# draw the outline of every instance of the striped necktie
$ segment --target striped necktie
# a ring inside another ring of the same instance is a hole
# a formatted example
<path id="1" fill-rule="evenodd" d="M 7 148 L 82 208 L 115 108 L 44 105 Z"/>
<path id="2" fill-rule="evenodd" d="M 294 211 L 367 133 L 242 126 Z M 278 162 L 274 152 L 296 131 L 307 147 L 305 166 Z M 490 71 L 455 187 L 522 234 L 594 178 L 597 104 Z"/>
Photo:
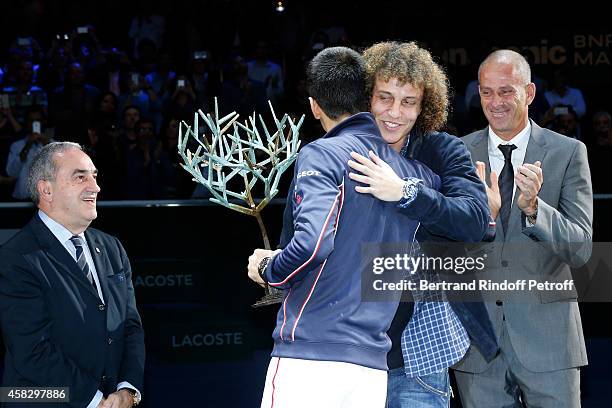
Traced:
<path id="1" fill-rule="evenodd" d="M 77 264 L 83 272 L 89 281 L 93 286 L 97 293 L 97 287 L 91 271 L 86 260 L 85 254 L 83 248 L 85 244 L 84 240 L 79 236 L 74 235 L 70 239 L 76 250 L 76 256 Z"/>

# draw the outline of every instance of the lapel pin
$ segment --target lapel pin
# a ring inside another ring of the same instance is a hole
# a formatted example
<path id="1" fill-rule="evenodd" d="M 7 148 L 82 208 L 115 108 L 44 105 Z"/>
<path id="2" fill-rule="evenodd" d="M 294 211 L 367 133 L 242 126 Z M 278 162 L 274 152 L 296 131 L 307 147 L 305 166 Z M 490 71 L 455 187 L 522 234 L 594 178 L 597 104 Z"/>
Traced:
<path id="1" fill-rule="evenodd" d="M 99 248 L 97 246 L 95 249 L 97 253 L 100 253 L 101 252 Z"/>

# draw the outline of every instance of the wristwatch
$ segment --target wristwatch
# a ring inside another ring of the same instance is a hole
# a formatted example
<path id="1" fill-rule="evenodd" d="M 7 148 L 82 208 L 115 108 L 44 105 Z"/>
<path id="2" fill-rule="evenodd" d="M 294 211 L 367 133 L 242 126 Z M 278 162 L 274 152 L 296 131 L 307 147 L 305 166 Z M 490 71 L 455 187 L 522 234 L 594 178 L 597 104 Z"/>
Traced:
<path id="1" fill-rule="evenodd" d="M 265 273 L 266 268 L 271 258 L 272 257 L 268 256 L 263 258 L 260 262 L 258 266 L 258 273 L 262 280 L 267 284 L 268 282 Z"/>
<path id="2" fill-rule="evenodd" d="M 419 191 L 423 181 L 417 178 L 411 177 L 410 178 L 406 178 L 403 187 L 402 195 L 402 199 L 399 201 L 398 205 L 403 208 L 410 204 L 416 197 Z"/>
<path id="3" fill-rule="evenodd" d="M 123 388 L 122 388 L 118 391 L 124 390 L 128 391 L 132 396 L 133 401 L 132 403 L 132 407 L 138 406 L 139 405 L 141 401 L 141 397 L 140 394 L 133 389 L 125 387 Z"/>

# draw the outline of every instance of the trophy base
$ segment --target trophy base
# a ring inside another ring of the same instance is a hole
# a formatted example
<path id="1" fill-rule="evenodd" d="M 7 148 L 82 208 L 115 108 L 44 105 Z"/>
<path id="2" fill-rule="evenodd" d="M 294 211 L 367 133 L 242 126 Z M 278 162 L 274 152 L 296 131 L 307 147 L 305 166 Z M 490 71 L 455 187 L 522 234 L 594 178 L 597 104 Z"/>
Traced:
<path id="1" fill-rule="evenodd" d="M 275 290 L 269 293 L 264 296 L 251 306 L 254 308 L 258 308 L 271 305 L 278 304 L 282 302 L 284 296 L 282 291 Z"/>

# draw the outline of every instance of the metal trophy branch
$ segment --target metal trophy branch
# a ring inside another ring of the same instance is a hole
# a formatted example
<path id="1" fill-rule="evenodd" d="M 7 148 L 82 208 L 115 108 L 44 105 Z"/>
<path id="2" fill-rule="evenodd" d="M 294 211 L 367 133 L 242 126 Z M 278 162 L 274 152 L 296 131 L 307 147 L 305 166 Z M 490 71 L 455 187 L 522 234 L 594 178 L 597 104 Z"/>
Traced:
<path id="1" fill-rule="evenodd" d="M 271 249 L 267 233 L 260 212 L 278 193 L 277 187 L 282 174 L 296 159 L 300 143 L 298 135 L 305 116 L 302 116 L 297 124 L 286 113 L 279 121 L 270 102 L 269 103 L 275 128 L 272 134 L 261 116 L 254 113 L 241 123 L 238 115 L 235 111 L 219 119 L 217 99 L 215 97 L 214 116 L 199 109 L 195 114 L 192 127 L 184 121 L 180 122 L 178 150 L 183 160 L 182 167 L 193 176 L 194 181 L 204 185 L 213 196 L 210 200 L 233 210 L 255 217 L 260 228 L 265 248 Z M 255 307 L 278 303 L 282 297 L 282 291 L 266 286 L 266 295 L 253 306 Z M 256 202 L 252 192 L 257 183 L 263 184 L 264 197 Z M 232 188 L 244 189 L 241 191 L 232 191 L 228 185 L 231 181 Z"/>

